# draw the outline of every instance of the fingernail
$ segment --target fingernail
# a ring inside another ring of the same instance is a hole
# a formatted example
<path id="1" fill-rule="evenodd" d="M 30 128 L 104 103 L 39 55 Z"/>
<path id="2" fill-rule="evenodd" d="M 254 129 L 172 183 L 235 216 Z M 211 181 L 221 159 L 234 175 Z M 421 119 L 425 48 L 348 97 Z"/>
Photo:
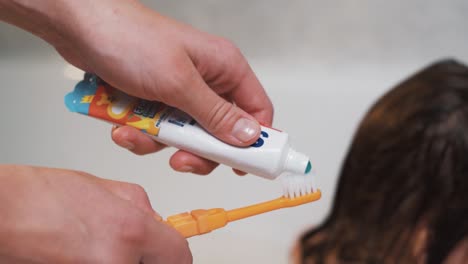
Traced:
<path id="1" fill-rule="evenodd" d="M 120 145 L 120 146 L 125 148 L 129 150 L 131 150 L 135 149 L 135 145 L 132 143 L 127 141 L 123 141 Z"/>
<path id="2" fill-rule="evenodd" d="M 252 120 L 245 118 L 240 118 L 235 124 L 232 131 L 232 135 L 240 141 L 243 142 L 247 142 L 253 139 L 258 133 L 259 126 L 258 123 Z"/>
<path id="3" fill-rule="evenodd" d="M 185 165 L 186 166 L 183 166 L 177 169 L 180 172 L 193 172 L 196 170 L 193 167 Z"/>

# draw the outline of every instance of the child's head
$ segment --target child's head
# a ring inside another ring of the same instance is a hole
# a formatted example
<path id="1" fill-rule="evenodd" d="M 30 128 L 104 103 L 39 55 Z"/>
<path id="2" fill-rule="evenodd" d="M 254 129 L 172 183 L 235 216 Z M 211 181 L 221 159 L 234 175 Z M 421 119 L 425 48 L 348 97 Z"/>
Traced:
<path id="1" fill-rule="evenodd" d="M 301 240 L 303 263 L 421 263 L 442 263 L 464 243 L 468 242 L 468 68 L 454 61 L 448 60 L 432 65 L 411 77 L 390 91 L 373 106 L 361 123 L 342 168 L 335 200 L 331 214 L 321 227 L 305 234 Z"/>

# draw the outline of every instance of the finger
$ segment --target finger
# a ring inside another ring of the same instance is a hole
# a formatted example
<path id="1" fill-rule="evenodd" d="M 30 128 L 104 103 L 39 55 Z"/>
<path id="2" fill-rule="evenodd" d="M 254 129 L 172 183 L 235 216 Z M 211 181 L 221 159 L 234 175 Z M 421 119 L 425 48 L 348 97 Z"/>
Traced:
<path id="1" fill-rule="evenodd" d="M 118 145 L 122 147 L 127 149 L 136 154 L 141 155 L 147 154 L 159 151 L 165 147 L 165 145 L 155 141 L 137 129 L 132 127 L 126 126 L 120 127 L 114 127 L 112 130 L 112 140 Z"/>
<path id="2" fill-rule="evenodd" d="M 148 264 L 157 264 L 161 263 L 168 264 L 192 264 L 192 257 L 187 240 L 182 237 L 175 229 L 163 223 L 148 219 L 146 226 L 147 239 L 142 251 L 141 263 Z"/>
<path id="3" fill-rule="evenodd" d="M 213 171 L 219 164 L 215 162 L 200 157 L 185 151 L 180 150 L 174 153 L 170 159 L 170 166 L 175 170 L 181 172 L 188 172 L 197 174 L 202 175 L 206 175 Z"/>
<path id="4" fill-rule="evenodd" d="M 174 106 L 184 111 L 197 120 L 200 125 L 213 135 L 227 143 L 239 146 L 247 146 L 255 142 L 258 138 L 260 134 L 260 125 L 256 119 L 232 103 L 225 100 L 217 94 L 210 88 L 206 84 L 195 68 L 193 67 L 190 81 L 187 81 L 188 84 L 185 92 L 180 94 L 179 100 L 174 102 Z"/>
<path id="5" fill-rule="evenodd" d="M 272 125 L 274 111 L 271 101 L 254 73 L 251 68 L 247 65 L 247 69 L 244 76 L 241 79 L 237 85 L 232 86 L 232 89 L 228 91 L 231 98 L 236 104 L 239 107 L 256 118 L 260 123 L 268 126 Z"/>
<path id="6" fill-rule="evenodd" d="M 265 91 L 254 72 L 241 52 L 232 42 L 221 38 L 206 35 L 202 33 L 204 38 L 193 38 L 199 42 L 187 46 L 191 58 L 197 69 L 210 88 L 211 88 L 217 93 L 229 98 L 239 107 L 254 117 L 262 123 L 270 126 L 273 118 L 273 107 L 271 101 Z"/>
<path id="7" fill-rule="evenodd" d="M 243 171 L 236 169 L 233 168 L 234 173 L 235 173 L 239 176 L 245 176 L 247 173 Z"/>
<path id="8" fill-rule="evenodd" d="M 150 201 L 148 196 L 144 188 L 139 185 L 131 183 L 124 182 L 112 180 L 103 179 L 99 179 L 99 183 L 113 194 L 120 198 L 128 201 L 141 210 L 155 216 L 157 219 L 161 219 L 161 217 L 153 208 Z"/>
<path id="9" fill-rule="evenodd" d="M 138 246 L 131 251 L 136 250 L 139 263 L 149 264 L 156 263 L 192 263 L 192 257 L 187 242 L 176 229 L 171 227 L 162 221 L 163 220 L 157 213 L 153 211 L 146 192 L 141 186 L 134 184 L 116 181 L 101 179 L 101 184 L 112 193 L 122 199 L 131 202 L 128 204 L 140 210 L 134 210 L 130 219 L 140 219 L 132 225 L 128 227 L 131 230 L 136 230 L 134 234 L 133 231 L 125 231 L 132 237 L 139 241 Z"/>
<path id="10" fill-rule="evenodd" d="M 227 93 L 221 94 L 219 95 L 223 98 L 228 102 L 232 102 L 252 116 L 262 125 L 271 127 L 272 126 L 273 118 L 274 111 L 272 106 L 268 108 L 270 108 L 270 110 L 265 110 L 261 108 L 257 109 L 251 108 L 248 107 L 250 106 L 243 106 L 241 102 L 244 100 L 242 99 L 235 99 L 239 97 L 237 97 L 233 96 L 232 91 L 228 89 Z"/>

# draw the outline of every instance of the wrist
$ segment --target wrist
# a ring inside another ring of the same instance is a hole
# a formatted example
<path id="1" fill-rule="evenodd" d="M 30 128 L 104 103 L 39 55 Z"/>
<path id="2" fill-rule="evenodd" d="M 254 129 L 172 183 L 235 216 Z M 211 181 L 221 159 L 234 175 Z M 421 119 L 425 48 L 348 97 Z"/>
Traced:
<path id="1" fill-rule="evenodd" d="M 70 24 L 74 23 L 76 16 L 74 11 L 70 6 L 72 1 L 62 0 L 43 0 L 39 1 L 17 0 L 0 0 L 0 20 L 1 20 L 19 27 L 43 39 L 52 44 L 60 39 L 67 30 Z"/>
<path id="2" fill-rule="evenodd" d="M 102 0 L 98 1 L 88 0 L 39 0 L 0 0 L 0 20 L 12 24 L 25 30 L 43 39 L 47 42 L 56 47 L 66 42 L 72 42 L 81 38 L 81 34 L 89 34 L 91 28 L 97 26 L 99 17 L 107 16 L 124 3 L 129 2 L 137 2 L 130 0 Z"/>

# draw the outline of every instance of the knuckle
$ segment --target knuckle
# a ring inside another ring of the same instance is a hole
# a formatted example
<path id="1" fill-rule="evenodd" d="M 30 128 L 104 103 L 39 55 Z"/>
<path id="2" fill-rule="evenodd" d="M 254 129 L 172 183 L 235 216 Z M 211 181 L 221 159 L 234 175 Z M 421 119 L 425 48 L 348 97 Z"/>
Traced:
<path id="1" fill-rule="evenodd" d="M 141 74 L 138 75 L 140 79 L 139 78 L 137 87 L 140 87 L 141 91 L 141 97 L 151 100 L 158 100 L 158 96 L 161 91 L 160 87 L 162 82 L 158 79 L 154 78 L 154 76 L 150 73 L 142 70 Z"/>
<path id="2" fill-rule="evenodd" d="M 187 93 L 188 89 L 193 88 L 192 86 L 196 83 L 199 77 L 199 73 L 192 69 L 188 69 L 180 71 L 176 70 L 171 76 L 168 76 L 163 88 L 159 95 L 160 102 L 161 101 L 172 106 L 177 107 L 180 102 L 181 98 L 185 98 Z"/>
<path id="3" fill-rule="evenodd" d="M 149 201 L 149 199 L 147 193 L 144 188 L 140 185 L 132 183 L 128 183 L 128 187 L 129 193 L 132 197 L 133 198 L 138 201 Z"/>
<path id="4" fill-rule="evenodd" d="M 220 68 L 224 69 L 224 75 L 226 79 L 232 85 L 238 84 L 248 71 L 250 67 L 247 62 L 239 48 L 231 41 L 223 38 L 217 39 L 216 45 L 217 55 L 220 59 L 221 63 Z"/>
<path id="5" fill-rule="evenodd" d="M 131 212 L 128 212 L 120 217 L 116 222 L 116 235 L 118 240 L 125 243 L 135 244 L 139 245 L 144 243 L 145 239 L 146 229 L 146 217 L 140 212 L 135 211 Z"/>
<path id="6" fill-rule="evenodd" d="M 133 183 L 128 183 L 128 187 L 131 191 L 133 193 L 137 196 L 145 196 L 147 195 L 145 190 L 141 185 Z"/>
<path id="7" fill-rule="evenodd" d="M 236 106 L 233 104 L 224 100 L 219 100 L 212 108 L 209 113 L 209 117 L 207 125 L 207 129 L 211 132 L 216 134 L 226 128 L 230 121 L 234 120 L 236 111 Z"/>
<path id="8" fill-rule="evenodd" d="M 191 87 L 199 78 L 200 80 L 200 75 L 191 62 L 189 58 L 183 57 L 184 58 L 175 59 L 169 62 L 169 68 L 168 72 L 171 73 L 166 75 L 159 81 L 158 100 L 173 106 L 178 102 L 177 98 L 181 98 L 187 93 L 187 89 Z"/>
<path id="9" fill-rule="evenodd" d="M 140 83 L 142 97 L 146 99 L 158 101 L 166 103 L 170 102 L 177 90 L 182 89 L 184 83 L 187 78 L 186 75 L 187 70 L 183 69 L 182 63 L 177 63 L 170 61 L 172 62 L 167 62 L 166 71 L 167 69 L 168 74 L 164 74 L 157 72 L 151 75 L 149 74 L 140 74 L 142 75 Z"/>
<path id="10" fill-rule="evenodd" d="M 220 54 L 224 54 L 225 58 L 231 60 L 238 61 L 243 58 L 243 56 L 240 50 L 233 42 L 229 40 L 224 38 L 220 38 L 217 43 L 218 47 L 218 50 L 222 53 Z"/>

